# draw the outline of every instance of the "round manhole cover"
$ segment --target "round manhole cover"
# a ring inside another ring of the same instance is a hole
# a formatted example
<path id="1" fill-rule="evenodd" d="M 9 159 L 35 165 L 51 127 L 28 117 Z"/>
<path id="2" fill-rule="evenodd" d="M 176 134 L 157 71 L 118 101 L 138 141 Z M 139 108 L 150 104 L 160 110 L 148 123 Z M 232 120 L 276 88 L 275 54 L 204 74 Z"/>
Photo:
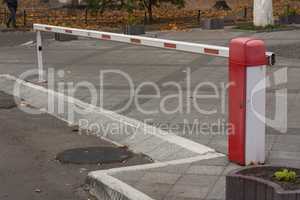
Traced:
<path id="1" fill-rule="evenodd" d="M 13 97 L 2 92 L 0 92 L 0 109 L 10 109 L 16 107 L 16 105 L 15 101 Z"/>
<path id="2" fill-rule="evenodd" d="M 122 162 L 128 159 L 132 156 L 132 153 L 125 148 L 109 147 L 89 147 L 85 148 L 79 148 L 67 150 L 58 154 L 56 158 L 58 160 L 63 163 L 84 164 L 101 164 L 118 163 Z"/>

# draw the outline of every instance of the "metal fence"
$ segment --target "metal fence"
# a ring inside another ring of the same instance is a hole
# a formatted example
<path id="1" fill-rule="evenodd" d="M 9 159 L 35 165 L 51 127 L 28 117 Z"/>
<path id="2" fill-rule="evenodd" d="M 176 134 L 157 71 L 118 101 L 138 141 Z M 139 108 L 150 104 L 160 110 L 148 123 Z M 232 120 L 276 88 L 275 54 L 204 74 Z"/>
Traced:
<path id="1" fill-rule="evenodd" d="M 17 26 L 31 27 L 35 23 L 44 23 L 72 25 L 73 24 L 83 24 L 87 25 L 92 24 L 100 24 L 104 25 L 113 24 L 120 24 L 124 22 L 125 18 L 118 13 L 114 13 L 114 17 L 110 20 L 106 17 L 105 19 L 102 17 L 100 12 L 96 12 L 86 9 L 78 9 L 58 8 L 53 9 L 24 9 L 17 12 Z M 4 25 L 9 16 L 9 12 L 3 7 L 0 11 L 0 23 Z"/>
<path id="2" fill-rule="evenodd" d="M 100 11 L 96 12 L 85 8 L 81 9 L 67 8 L 58 8 L 32 9 L 22 9 L 17 12 L 17 25 L 20 27 L 24 27 L 31 28 L 34 23 L 48 24 L 78 27 L 82 27 L 91 28 L 88 26 L 114 27 L 121 26 L 127 22 L 127 18 L 126 13 L 120 11 L 114 10 L 109 12 L 101 13 Z M 170 15 L 166 14 L 166 16 L 161 15 L 157 15 L 156 18 L 158 24 L 163 24 L 174 23 L 178 22 L 190 26 L 199 25 L 201 19 L 207 17 L 205 15 L 205 11 L 196 10 L 190 11 L 186 11 L 182 10 L 183 14 L 180 16 L 174 15 Z M 239 15 L 232 16 L 235 18 L 239 16 L 239 19 L 248 19 L 252 17 L 252 12 L 251 8 L 244 8 L 239 11 Z M 9 16 L 9 12 L 3 7 L 0 11 L 0 23 L 4 25 Z M 135 13 L 136 17 L 141 21 L 145 23 L 144 15 L 145 16 L 143 11 L 136 11 Z"/>

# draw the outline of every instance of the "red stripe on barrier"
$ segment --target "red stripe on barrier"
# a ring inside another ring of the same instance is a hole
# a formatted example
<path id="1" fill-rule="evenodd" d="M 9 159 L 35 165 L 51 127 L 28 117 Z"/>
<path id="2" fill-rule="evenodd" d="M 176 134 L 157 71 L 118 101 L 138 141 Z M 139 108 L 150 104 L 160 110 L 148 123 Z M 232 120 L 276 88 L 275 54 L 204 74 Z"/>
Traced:
<path id="1" fill-rule="evenodd" d="M 111 38 L 111 36 L 109 35 L 103 35 L 105 34 L 101 35 L 101 38 L 106 40 L 110 40 Z"/>
<path id="2" fill-rule="evenodd" d="M 72 30 L 65 30 L 66 33 L 72 33 Z"/>
<path id="3" fill-rule="evenodd" d="M 212 49 L 204 48 L 204 53 L 218 55 L 219 54 L 219 50 Z"/>
<path id="4" fill-rule="evenodd" d="M 172 48 L 176 49 L 176 44 L 168 43 L 164 43 L 164 47 L 167 48 Z"/>
<path id="5" fill-rule="evenodd" d="M 45 27 L 45 30 L 51 31 L 52 29 L 53 28 L 47 27 Z"/>
<path id="6" fill-rule="evenodd" d="M 131 43 L 141 44 L 141 40 L 139 39 L 132 38 L 130 39 Z"/>

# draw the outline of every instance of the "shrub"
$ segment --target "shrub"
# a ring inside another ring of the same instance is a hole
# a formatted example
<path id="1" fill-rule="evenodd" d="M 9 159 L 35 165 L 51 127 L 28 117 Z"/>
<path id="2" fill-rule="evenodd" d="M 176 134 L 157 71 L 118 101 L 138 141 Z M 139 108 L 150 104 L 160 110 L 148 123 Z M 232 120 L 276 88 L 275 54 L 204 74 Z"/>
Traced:
<path id="1" fill-rule="evenodd" d="M 294 182 L 296 180 L 297 176 L 296 172 L 291 170 L 285 169 L 283 169 L 283 170 L 275 172 L 274 175 L 275 179 L 279 181 L 288 182 Z"/>

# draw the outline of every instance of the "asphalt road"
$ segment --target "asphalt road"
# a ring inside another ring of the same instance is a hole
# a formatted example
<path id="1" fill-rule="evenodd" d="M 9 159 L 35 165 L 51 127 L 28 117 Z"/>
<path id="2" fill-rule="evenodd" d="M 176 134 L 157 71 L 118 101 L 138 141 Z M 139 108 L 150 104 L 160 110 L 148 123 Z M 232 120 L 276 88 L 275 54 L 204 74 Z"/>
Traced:
<path id="1" fill-rule="evenodd" d="M 4 109 L 0 107 L 0 199 L 3 200 L 82 200 L 92 199 L 85 190 L 85 180 L 88 172 L 96 170 L 122 166 L 151 162 L 141 155 L 135 155 L 131 159 L 124 163 L 105 165 L 74 165 L 70 164 L 64 165 L 58 162 L 55 158 L 57 153 L 72 148 L 94 146 L 112 146 L 112 144 L 95 137 L 83 135 L 79 135 L 63 122 L 47 114 L 35 115 L 30 115 L 23 112 L 16 107 L 8 109 Z M 0 104 L 11 105 L 6 102 L 13 99 L 0 91 Z"/>
<path id="2" fill-rule="evenodd" d="M 1 34 L 0 35 L 0 47 L 9 47 L 21 45 L 24 43 L 31 41 L 35 41 L 36 37 L 36 33 L 34 32 L 26 32 L 18 31 L 14 32 L 14 31 L 5 32 L 1 32 L 1 28 L 0 30 Z M 43 38 L 54 38 L 54 35 L 51 33 L 43 33 Z"/>

